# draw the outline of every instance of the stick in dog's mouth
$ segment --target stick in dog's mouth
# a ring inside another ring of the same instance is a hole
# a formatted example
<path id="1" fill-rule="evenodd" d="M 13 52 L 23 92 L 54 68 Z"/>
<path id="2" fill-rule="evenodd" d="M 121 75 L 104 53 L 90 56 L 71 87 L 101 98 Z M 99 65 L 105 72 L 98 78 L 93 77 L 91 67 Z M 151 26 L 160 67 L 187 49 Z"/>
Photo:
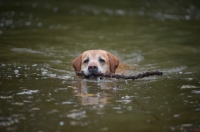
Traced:
<path id="1" fill-rule="evenodd" d="M 163 72 L 157 71 L 153 71 L 155 72 L 147 72 L 138 74 L 134 76 L 125 76 L 124 74 L 118 75 L 120 74 L 114 74 L 110 73 L 112 74 L 100 73 L 94 73 L 88 76 L 85 76 L 86 75 L 82 72 L 76 72 L 76 75 L 80 76 L 84 76 L 87 78 L 94 77 L 94 78 L 97 77 L 105 78 L 106 77 L 120 79 L 120 78 L 125 79 L 131 79 L 133 80 L 146 77 L 151 76 L 157 75 L 158 76 L 163 75 Z"/>

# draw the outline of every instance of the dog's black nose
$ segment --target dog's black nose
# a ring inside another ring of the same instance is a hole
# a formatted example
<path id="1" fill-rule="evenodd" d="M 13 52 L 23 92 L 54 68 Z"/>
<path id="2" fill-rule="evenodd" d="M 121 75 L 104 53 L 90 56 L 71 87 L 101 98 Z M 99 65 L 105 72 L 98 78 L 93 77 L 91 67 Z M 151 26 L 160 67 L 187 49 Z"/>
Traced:
<path id="1" fill-rule="evenodd" d="M 94 65 L 90 65 L 92 66 L 88 66 L 88 70 L 90 73 L 94 73 L 98 72 L 98 67 Z"/>

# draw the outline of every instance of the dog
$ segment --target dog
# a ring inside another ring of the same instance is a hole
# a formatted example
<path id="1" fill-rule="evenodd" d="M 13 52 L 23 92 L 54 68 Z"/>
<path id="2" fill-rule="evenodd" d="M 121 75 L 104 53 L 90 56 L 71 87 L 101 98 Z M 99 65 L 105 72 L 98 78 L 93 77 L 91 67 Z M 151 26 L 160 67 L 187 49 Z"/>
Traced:
<path id="1" fill-rule="evenodd" d="M 115 73 L 119 74 L 123 74 L 131 68 L 131 66 L 127 64 L 121 64 L 118 58 L 114 55 L 104 50 L 88 50 L 79 55 L 79 56 L 72 61 L 72 65 L 76 73 L 77 72 L 83 72 L 86 77 L 91 75 L 95 73 L 105 73 L 109 74 L 110 73 L 115 74 Z M 108 95 L 105 91 L 109 89 L 117 88 L 118 86 L 117 82 L 109 81 L 96 81 L 94 82 L 90 80 L 80 79 L 82 80 L 77 80 L 75 79 L 72 84 L 73 89 L 74 87 L 74 92 L 76 96 L 78 96 L 82 97 L 81 100 L 81 104 L 84 105 L 93 105 L 102 104 L 104 105 L 108 103 L 110 98 L 111 98 L 111 95 Z M 98 88 L 99 86 L 102 91 L 98 91 L 97 94 L 90 90 L 91 82 L 93 86 L 95 83 Z"/>
<path id="2" fill-rule="evenodd" d="M 104 50 L 89 50 L 84 52 L 72 61 L 72 65 L 76 72 L 83 72 L 85 76 L 89 76 L 96 73 L 115 73 L 117 68 L 118 67 L 120 62 L 118 58 L 112 54 Z"/>

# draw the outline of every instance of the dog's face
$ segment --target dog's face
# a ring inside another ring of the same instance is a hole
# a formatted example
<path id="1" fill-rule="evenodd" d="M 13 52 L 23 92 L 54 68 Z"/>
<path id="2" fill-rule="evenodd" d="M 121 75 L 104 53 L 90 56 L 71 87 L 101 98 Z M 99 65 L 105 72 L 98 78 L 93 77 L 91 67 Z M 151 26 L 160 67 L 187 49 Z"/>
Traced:
<path id="1" fill-rule="evenodd" d="M 87 76 L 91 75 L 95 73 L 115 73 L 115 71 L 119 64 L 119 59 L 110 53 L 103 50 L 89 50 L 84 52 L 74 60 L 72 61 L 72 65 L 74 68 L 76 72 L 82 72 Z"/>

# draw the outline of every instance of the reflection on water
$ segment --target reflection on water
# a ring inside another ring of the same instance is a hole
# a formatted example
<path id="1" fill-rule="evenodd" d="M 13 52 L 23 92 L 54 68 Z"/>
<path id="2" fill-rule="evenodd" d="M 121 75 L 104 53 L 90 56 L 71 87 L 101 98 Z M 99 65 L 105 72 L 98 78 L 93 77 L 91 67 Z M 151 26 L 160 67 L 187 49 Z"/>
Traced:
<path id="1" fill-rule="evenodd" d="M 146 0 L 136 1 L 98 1 L 78 1 L 80 0 L 68 1 L 12 1 L 0 1 L 0 90 L 0 130 L 5 131 L 98 131 L 200 131 L 199 121 L 200 117 L 199 115 L 200 107 L 199 101 L 200 87 L 200 57 L 199 36 L 200 28 L 199 24 L 200 14 L 199 2 L 194 0 L 188 1 L 184 0 L 176 1 L 168 0 L 150 1 Z M 76 76 L 71 65 L 71 61 L 81 53 L 89 49 L 102 49 L 107 50 L 118 57 L 123 63 L 133 66 L 129 69 L 125 69 L 125 73 L 129 75 L 135 75 L 142 72 L 159 70 L 165 73 L 163 76 L 154 76 L 136 80 L 109 79 L 99 80 L 90 80 L 82 78 Z"/>
<path id="2" fill-rule="evenodd" d="M 100 80 L 98 81 L 94 80 L 94 82 L 92 81 L 93 82 L 86 80 L 79 81 L 74 81 L 73 83 L 73 87 L 75 87 L 75 89 L 74 91 L 76 96 L 82 97 L 81 98 L 81 105 L 100 105 L 100 107 L 102 107 L 106 104 L 109 103 L 109 99 L 113 96 L 112 94 L 114 93 L 107 93 L 106 90 L 114 90 L 117 86 L 114 85 L 118 85 L 113 82 L 114 81 Z M 100 90 L 95 89 L 92 87 L 96 87 Z"/>

